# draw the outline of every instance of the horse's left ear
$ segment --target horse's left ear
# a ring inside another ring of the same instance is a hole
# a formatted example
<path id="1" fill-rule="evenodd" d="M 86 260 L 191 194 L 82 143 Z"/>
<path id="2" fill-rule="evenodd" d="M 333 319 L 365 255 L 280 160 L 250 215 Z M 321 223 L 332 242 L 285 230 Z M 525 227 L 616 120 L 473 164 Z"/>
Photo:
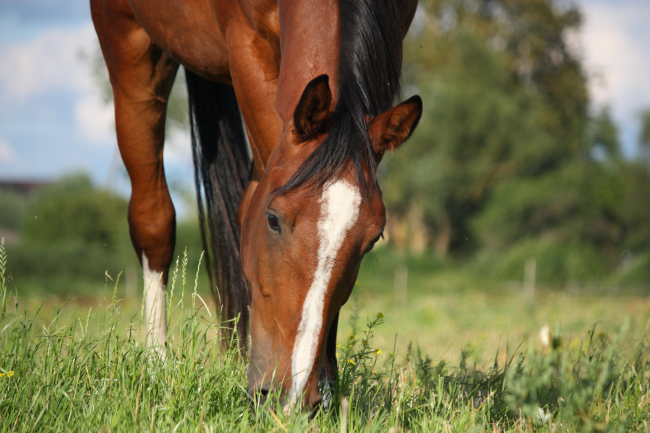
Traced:
<path id="1" fill-rule="evenodd" d="M 325 123 L 331 102 L 331 91 L 329 85 L 329 79 L 327 75 L 322 75 L 310 81 L 303 93 L 294 113 L 294 125 L 296 133 L 301 140 L 306 141 L 312 138 L 321 131 Z"/>
<path id="2" fill-rule="evenodd" d="M 381 159 L 386 150 L 392 151 L 399 147 L 402 143 L 408 139 L 416 127 L 422 114 L 422 101 L 420 97 L 416 95 L 401 103 L 392 109 L 376 117 L 370 122 L 369 131 L 370 138 L 374 149 L 379 159 Z"/>

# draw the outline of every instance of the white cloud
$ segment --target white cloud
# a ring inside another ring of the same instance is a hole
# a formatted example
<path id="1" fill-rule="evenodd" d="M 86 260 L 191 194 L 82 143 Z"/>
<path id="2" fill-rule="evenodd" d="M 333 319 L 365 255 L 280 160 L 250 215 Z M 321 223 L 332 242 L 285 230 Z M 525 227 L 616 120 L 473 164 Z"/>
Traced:
<path id="1" fill-rule="evenodd" d="M 0 95 L 17 103 L 25 103 L 30 99 L 42 94 L 54 91 L 65 91 L 82 92 L 92 86 L 91 79 L 88 70 L 79 58 L 81 52 L 92 52 L 97 40 L 91 23 L 71 29 L 54 29 L 43 32 L 39 37 L 29 43 L 17 43 L 0 47 L 0 56 L 3 60 L 0 64 Z"/>
<path id="2" fill-rule="evenodd" d="M 108 104 L 104 104 L 96 92 L 88 92 L 76 103 L 75 110 L 75 119 L 77 126 L 77 131 L 81 137 L 88 140 L 92 143 L 113 143 L 114 131 L 114 107 L 112 103 Z"/>
<path id="3" fill-rule="evenodd" d="M 82 26 L 68 29 L 58 28 L 45 31 L 37 38 L 29 42 L 0 46 L 0 99 L 5 109 L 10 106 L 25 107 L 38 112 L 39 104 L 52 104 L 52 102 L 43 102 L 48 96 L 66 94 L 74 99 L 74 113 L 70 113 L 75 123 L 74 128 L 78 136 L 89 144 L 107 144 L 113 141 L 113 109 L 102 102 L 88 62 L 81 59 L 82 53 L 92 54 L 98 47 L 97 38 L 92 23 L 89 21 Z M 49 109 L 59 109 L 49 105 Z"/>
<path id="4" fill-rule="evenodd" d="M 166 137 L 163 157 L 164 157 L 166 164 L 177 164 L 191 168 L 193 163 L 192 161 L 191 138 L 189 131 L 172 128 L 169 132 Z"/>
<path id="5" fill-rule="evenodd" d="M 650 3 L 646 4 L 612 4 L 586 5 L 585 10 L 586 20 L 583 32 L 586 61 L 592 71 L 601 71 L 604 77 L 604 87 L 595 87 L 595 97 L 600 101 L 612 96 L 617 98 L 628 97 L 641 91 L 645 97 L 650 97 L 650 82 L 648 78 L 650 71 L 650 56 L 648 56 L 647 45 L 650 38 L 650 29 L 646 25 L 650 17 Z"/>
<path id="6" fill-rule="evenodd" d="M 0 161 L 5 163 L 10 162 L 15 162 L 17 157 L 15 152 L 13 148 L 0 136 Z"/>
<path id="7" fill-rule="evenodd" d="M 635 148 L 634 137 L 638 122 L 636 118 L 639 109 L 650 106 L 650 57 L 648 47 L 650 43 L 650 28 L 647 24 L 650 19 L 650 2 L 633 0 L 588 2 L 583 0 L 582 5 L 585 21 L 582 33 L 582 41 L 587 69 L 591 76 L 590 87 L 593 98 L 597 106 L 608 104 L 612 106 L 614 117 L 622 127 L 623 137 L 625 147 L 629 150 Z"/>

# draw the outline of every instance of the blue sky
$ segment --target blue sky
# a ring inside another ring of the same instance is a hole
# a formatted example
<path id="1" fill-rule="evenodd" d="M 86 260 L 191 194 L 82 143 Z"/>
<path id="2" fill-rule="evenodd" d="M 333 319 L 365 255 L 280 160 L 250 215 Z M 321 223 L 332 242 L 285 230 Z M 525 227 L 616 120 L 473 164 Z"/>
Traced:
<path id="1" fill-rule="evenodd" d="M 0 179 L 52 179 L 70 171 L 88 171 L 98 183 L 112 183 L 118 172 L 115 168 L 117 155 L 113 127 L 112 107 L 103 104 L 87 64 L 80 59 L 80 52 L 92 53 L 97 44 L 89 13 L 88 0 L 0 0 Z M 609 105 L 620 129 L 625 155 L 634 155 L 639 125 L 638 116 L 639 110 L 650 106 L 650 0 L 579 0 L 585 19 L 583 30 L 575 38 L 585 57 L 594 107 Z M 173 180 L 191 182 L 191 165 L 188 136 L 175 133 L 166 149 L 166 167 Z"/>
<path id="2" fill-rule="evenodd" d="M 93 54 L 99 45 L 90 18 L 88 0 L 0 0 L 0 107 L 0 179 L 30 179 L 49 180 L 74 171 L 84 171 L 90 173 L 97 183 L 115 185 L 121 190 L 129 189 L 121 171 L 114 132 L 113 107 L 103 103 L 88 62 L 82 59 L 84 54 Z M 166 165 L 172 181 L 191 183 L 193 178 L 188 136 L 174 133 L 166 150 Z"/>

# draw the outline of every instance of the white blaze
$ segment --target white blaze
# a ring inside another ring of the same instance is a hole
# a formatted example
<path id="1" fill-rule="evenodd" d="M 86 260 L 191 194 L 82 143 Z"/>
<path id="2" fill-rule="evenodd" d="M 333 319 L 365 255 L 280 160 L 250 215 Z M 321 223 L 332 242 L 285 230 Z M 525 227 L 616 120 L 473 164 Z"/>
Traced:
<path id="1" fill-rule="evenodd" d="M 357 188 L 342 180 L 339 180 L 325 187 L 320 201 L 321 205 L 320 216 L 318 224 L 319 247 L 318 252 L 318 264 L 303 306 L 301 319 L 292 354 L 292 386 L 289 394 L 290 404 L 295 403 L 301 396 L 308 378 L 314 366 L 316 353 L 318 348 L 318 338 L 322 330 L 324 318 L 324 307 L 325 295 L 330 282 L 331 274 L 338 252 L 349 230 L 357 220 L 361 198 Z"/>
<path id="2" fill-rule="evenodd" d="M 166 342 L 167 327 L 166 314 L 166 298 L 165 289 L 162 278 L 162 273 L 150 269 L 146 255 L 143 253 L 142 267 L 144 276 L 145 290 L 145 320 L 147 327 L 147 336 L 146 340 L 148 346 L 160 346 L 158 352 L 164 357 L 164 346 Z"/>

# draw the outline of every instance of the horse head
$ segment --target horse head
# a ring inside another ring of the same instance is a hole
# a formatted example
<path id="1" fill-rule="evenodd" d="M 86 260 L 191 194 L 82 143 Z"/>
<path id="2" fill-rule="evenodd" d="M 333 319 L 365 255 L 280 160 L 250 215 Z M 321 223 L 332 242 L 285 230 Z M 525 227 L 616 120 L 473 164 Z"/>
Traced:
<path id="1" fill-rule="evenodd" d="M 256 187 L 243 201 L 241 250 L 242 264 L 250 289 L 250 365 L 248 371 L 249 392 L 252 397 L 265 399 L 270 389 L 280 385 L 283 402 L 289 407 L 300 401 L 309 408 L 321 401 L 318 385 L 319 376 L 324 369 L 336 375 L 336 362 L 328 357 L 326 348 L 331 330 L 336 334 L 335 320 L 341 307 L 348 300 L 354 285 L 362 259 L 382 236 L 387 218 L 381 192 L 375 177 L 377 165 L 386 151 L 397 149 L 410 135 L 418 123 L 422 109 L 421 98 L 415 96 L 373 119 L 366 115 L 366 127 L 373 160 L 364 160 L 356 166 L 351 160 L 343 164 L 334 173 L 310 173 L 310 181 L 287 188 L 293 178 L 323 144 L 337 121 L 337 114 L 329 110 L 332 98 L 327 75 L 322 75 L 309 83 L 303 92 L 292 119 L 286 123 L 279 144 L 270 156 L 267 166 Z M 363 143 L 333 143 L 337 146 L 363 146 Z"/>

